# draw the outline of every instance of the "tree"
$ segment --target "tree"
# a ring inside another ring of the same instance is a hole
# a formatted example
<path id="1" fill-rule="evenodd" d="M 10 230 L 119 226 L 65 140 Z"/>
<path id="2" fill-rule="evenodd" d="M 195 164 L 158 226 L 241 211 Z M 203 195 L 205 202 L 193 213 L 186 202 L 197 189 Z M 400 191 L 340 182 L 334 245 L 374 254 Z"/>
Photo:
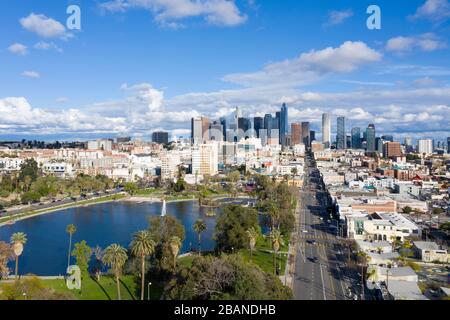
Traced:
<path id="1" fill-rule="evenodd" d="M 271 244 L 272 242 L 272 248 L 274 252 L 274 273 L 276 276 L 277 272 L 277 266 L 276 262 L 277 258 L 277 255 L 280 249 L 280 247 L 284 245 L 284 242 L 283 237 L 280 231 L 276 229 L 274 230 L 272 230 L 270 234 Z"/>
<path id="2" fill-rule="evenodd" d="M 223 208 L 223 213 L 218 217 L 215 229 L 216 248 L 220 251 L 229 252 L 247 247 L 248 239 L 246 231 L 253 227 L 258 228 L 258 215 L 255 209 L 236 205 L 228 205 Z"/>
<path id="3" fill-rule="evenodd" d="M 95 259 L 93 270 L 96 276 L 97 281 L 99 282 L 100 280 L 101 273 L 102 271 L 103 263 L 102 261 L 104 253 L 103 249 L 99 246 L 98 245 L 94 248 L 93 252 Z"/>
<path id="4" fill-rule="evenodd" d="M 10 239 L 11 245 L 12 243 L 15 259 L 15 275 L 16 281 L 18 278 L 19 258 L 19 257 L 23 252 L 24 246 L 27 242 L 27 237 L 25 233 L 19 232 L 12 234 L 12 235 Z"/>
<path id="5" fill-rule="evenodd" d="M 179 193 L 184 191 L 186 188 L 186 183 L 183 177 L 179 177 L 176 182 L 177 183 L 174 183 L 172 188 L 174 192 L 175 192 Z"/>
<path id="6" fill-rule="evenodd" d="M 181 248 L 182 242 L 182 241 L 179 237 L 175 236 L 174 236 L 170 239 L 169 243 L 171 251 L 173 258 L 173 264 L 174 272 L 176 272 L 176 263 L 179 252 Z"/>
<path id="7" fill-rule="evenodd" d="M 130 245 L 131 249 L 131 253 L 136 257 L 141 259 L 141 300 L 144 300 L 145 278 L 145 263 L 146 257 L 154 253 L 155 249 L 155 242 L 151 239 L 151 235 L 148 230 L 144 230 L 138 232 L 133 235 L 133 239 Z"/>
<path id="8" fill-rule="evenodd" d="M 250 256 L 250 260 L 252 260 L 254 248 L 255 248 L 258 236 L 259 236 L 259 233 L 253 226 L 246 231 L 249 240 Z"/>
<path id="9" fill-rule="evenodd" d="M 371 258 L 363 251 L 359 251 L 357 254 L 357 258 L 360 264 L 361 268 L 361 281 L 362 295 L 362 299 L 365 299 L 365 280 L 364 269 L 367 268 L 369 262 Z"/>
<path id="10" fill-rule="evenodd" d="M 18 180 L 25 183 L 26 177 L 30 177 L 27 180 L 29 179 L 30 183 L 36 181 L 39 175 L 39 171 L 38 164 L 34 159 L 31 158 L 27 159 L 21 164 Z"/>
<path id="11" fill-rule="evenodd" d="M 405 206 L 404 208 L 403 206 L 402 212 L 406 214 L 410 214 L 413 210 L 411 207 L 407 206 Z"/>
<path id="12" fill-rule="evenodd" d="M 13 258 L 14 254 L 14 253 L 13 249 L 11 245 L 5 242 L 0 242 L 0 279 L 3 277 L 7 277 L 9 274 L 8 262 Z"/>
<path id="13" fill-rule="evenodd" d="M 72 237 L 74 233 L 75 233 L 77 229 L 75 225 L 71 224 L 66 227 L 66 231 L 69 235 L 69 242 L 68 259 L 67 265 L 69 268 L 70 264 L 71 251 L 72 241 Z"/>
<path id="14" fill-rule="evenodd" d="M 156 244 L 154 258 L 155 256 L 155 267 L 161 271 L 168 271 L 171 275 L 173 272 L 172 254 L 169 242 L 172 237 L 176 236 L 184 242 L 185 236 L 185 231 L 184 227 L 177 219 L 167 214 L 165 217 L 156 216 L 149 218 L 149 231 L 153 240 Z"/>
<path id="15" fill-rule="evenodd" d="M 262 271 L 258 266 L 244 261 L 241 255 L 226 255 L 224 254 L 218 257 L 210 256 L 199 256 L 195 258 L 190 268 L 182 268 L 166 288 L 162 298 L 168 299 L 181 300 L 276 300 L 287 300 L 292 298 L 292 293 L 289 288 L 285 287 L 278 278 Z"/>
<path id="16" fill-rule="evenodd" d="M 200 256 L 201 254 L 201 235 L 207 228 L 206 223 L 201 219 L 200 219 L 195 222 L 193 227 L 194 231 L 198 234 L 198 252 Z"/>
<path id="17" fill-rule="evenodd" d="M 131 195 L 133 195 L 137 192 L 138 188 L 136 184 L 132 182 L 129 182 L 124 185 L 124 191 Z"/>
<path id="18" fill-rule="evenodd" d="M 103 259 L 103 264 L 110 266 L 114 274 L 116 279 L 117 295 L 118 300 L 121 300 L 120 285 L 120 277 L 123 268 L 128 258 L 126 249 L 121 246 L 117 244 L 112 244 L 105 249 Z"/>
<path id="19" fill-rule="evenodd" d="M 85 240 L 75 244 L 73 249 L 71 255 L 75 257 L 76 261 L 76 265 L 80 268 L 82 276 L 82 279 L 86 276 L 88 275 L 88 268 L 89 264 L 92 254 L 92 248 L 90 248 L 87 244 Z"/>

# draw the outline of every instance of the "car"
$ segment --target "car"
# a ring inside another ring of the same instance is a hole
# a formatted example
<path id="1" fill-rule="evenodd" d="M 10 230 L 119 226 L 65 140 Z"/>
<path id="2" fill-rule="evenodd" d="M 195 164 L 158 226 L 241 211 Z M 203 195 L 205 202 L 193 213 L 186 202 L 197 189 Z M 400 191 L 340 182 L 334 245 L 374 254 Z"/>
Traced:
<path id="1" fill-rule="evenodd" d="M 316 240 L 309 240 L 306 242 L 312 245 L 316 245 L 317 244 Z"/>
<path id="2" fill-rule="evenodd" d="M 304 233 L 308 233 L 308 230 L 305 229 L 301 231 Z"/>
<path id="3" fill-rule="evenodd" d="M 316 257 L 311 257 L 313 258 L 309 258 L 310 261 L 314 263 L 316 263 L 320 260 Z"/>

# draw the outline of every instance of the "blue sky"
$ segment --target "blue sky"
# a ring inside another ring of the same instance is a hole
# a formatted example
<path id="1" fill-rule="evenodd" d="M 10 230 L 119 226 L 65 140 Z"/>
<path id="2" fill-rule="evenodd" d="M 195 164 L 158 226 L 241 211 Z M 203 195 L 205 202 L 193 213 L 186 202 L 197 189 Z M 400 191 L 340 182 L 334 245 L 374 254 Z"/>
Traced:
<path id="1" fill-rule="evenodd" d="M 127 134 L 146 137 L 153 131 L 159 129 L 169 130 L 174 134 L 187 134 L 190 116 L 203 114 L 213 118 L 230 113 L 238 104 L 248 116 L 274 112 L 285 100 L 290 108 L 290 121 L 311 121 L 315 129 L 319 129 L 321 112 L 348 116 L 348 126 L 364 126 L 373 121 L 380 132 L 394 132 L 398 138 L 405 136 L 426 136 L 444 139 L 450 135 L 450 48 L 448 43 L 450 31 L 450 0 L 341 1 L 257 0 L 125 0 L 69 1 L 19 0 L 1 4 L 0 17 L 0 137 L 78 138 Z M 81 9 L 82 31 L 71 31 L 66 28 L 66 7 L 76 3 Z M 375 3 L 381 8 L 382 30 L 369 30 L 366 26 L 366 8 Z"/>

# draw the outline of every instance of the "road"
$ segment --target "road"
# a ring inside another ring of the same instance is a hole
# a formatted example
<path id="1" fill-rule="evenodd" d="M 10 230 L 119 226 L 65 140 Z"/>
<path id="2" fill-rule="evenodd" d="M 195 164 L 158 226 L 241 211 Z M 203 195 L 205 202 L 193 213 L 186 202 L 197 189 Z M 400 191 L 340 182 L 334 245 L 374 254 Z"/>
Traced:
<path id="1" fill-rule="evenodd" d="M 68 198 L 53 202 L 42 203 L 38 204 L 23 206 L 18 209 L 13 209 L 6 212 L 0 212 L 0 218 L 11 216 L 36 210 L 51 209 L 51 208 L 69 204 L 74 204 L 79 201 L 85 201 L 107 196 L 111 196 L 122 192 L 122 190 L 115 189 L 117 190 L 109 190 L 108 193 L 104 193 L 96 195 L 95 194 L 91 195 L 87 195 L 84 197 L 79 197 L 75 200 L 71 198 Z"/>
<path id="2" fill-rule="evenodd" d="M 327 217 L 326 194 L 321 190 L 320 175 L 311 157 L 307 155 L 305 165 L 305 182 L 300 194 L 300 205 L 298 209 L 299 219 L 299 239 L 296 260 L 295 274 L 293 291 L 295 300 L 343 300 L 348 299 L 347 288 L 357 286 L 357 279 L 347 266 L 347 249 L 338 238 L 336 228 L 332 226 L 332 221 Z"/>

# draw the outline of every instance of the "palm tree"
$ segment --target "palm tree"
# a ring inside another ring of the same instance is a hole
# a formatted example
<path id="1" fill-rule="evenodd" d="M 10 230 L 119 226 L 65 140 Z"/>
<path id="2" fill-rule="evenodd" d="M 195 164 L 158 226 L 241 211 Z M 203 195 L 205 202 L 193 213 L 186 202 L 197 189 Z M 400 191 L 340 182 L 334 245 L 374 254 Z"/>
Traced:
<path id="1" fill-rule="evenodd" d="M 283 237 L 281 233 L 278 229 L 275 229 L 271 231 L 270 236 L 272 242 L 272 246 L 274 253 L 274 274 L 276 274 L 276 260 L 278 252 L 280 249 L 280 247 L 284 245 L 284 242 Z"/>
<path id="2" fill-rule="evenodd" d="M 141 300 L 144 300 L 145 276 L 145 261 L 146 257 L 154 253 L 155 247 L 155 242 L 151 239 L 151 235 L 149 231 L 145 230 L 137 232 L 133 235 L 133 239 L 130 245 L 131 249 L 131 253 L 135 256 L 141 258 Z"/>
<path id="3" fill-rule="evenodd" d="M 127 250 L 121 246 L 117 244 L 113 244 L 105 249 L 103 259 L 103 263 L 111 267 L 116 278 L 117 294 L 118 300 L 121 300 L 120 285 L 120 276 L 123 268 L 128 258 L 127 254 Z"/>
<path id="4" fill-rule="evenodd" d="M 69 268 L 70 264 L 71 251 L 72 241 L 72 237 L 73 235 L 77 230 L 76 226 L 72 224 L 71 224 L 66 227 L 66 231 L 69 235 L 69 245 L 68 258 L 67 265 Z"/>
<path id="5" fill-rule="evenodd" d="M 15 258 L 15 278 L 17 281 L 18 277 L 18 269 L 19 257 L 23 252 L 24 246 L 27 242 L 27 237 L 25 233 L 19 232 L 13 234 L 10 239 L 11 244 L 13 245 L 13 249 Z"/>
<path id="6" fill-rule="evenodd" d="M 194 231 L 198 234 L 198 250 L 200 256 L 201 254 L 201 235 L 207 228 L 206 223 L 201 219 L 200 219 L 196 221 L 193 227 Z"/>
<path id="7" fill-rule="evenodd" d="M 169 243 L 170 249 L 173 256 L 174 274 L 176 270 L 176 263 L 177 257 L 181 247 L 182 242 L 180 238 L 176 236 L 174 236 L 170 238 Z"/>
<path id="8" fill-rule="evenodd" d="M 253 227 L 250 228 L 250 229 L 246 231 L 247 235 L 249 239 L 250 256 L 250 260 L 252 260 L 253 252 L 254 249 L 256 245 L 256 241 L 258 236 L 258 234 L 257 230 Z"/>
<path id="9" fill-rule="evenodd" d="M 364 268 L 367 267 L 369 262 L 371 258 L 367 254 L 367 253 L 363 251 L 359 251 L 357 254 L 357 257 L 360 262 L 361 270 L 361 281 L 362 295 L 362 299 L 365 299 L 365 286 L 364 282 L 365 278 L 364 272 Z"/>

